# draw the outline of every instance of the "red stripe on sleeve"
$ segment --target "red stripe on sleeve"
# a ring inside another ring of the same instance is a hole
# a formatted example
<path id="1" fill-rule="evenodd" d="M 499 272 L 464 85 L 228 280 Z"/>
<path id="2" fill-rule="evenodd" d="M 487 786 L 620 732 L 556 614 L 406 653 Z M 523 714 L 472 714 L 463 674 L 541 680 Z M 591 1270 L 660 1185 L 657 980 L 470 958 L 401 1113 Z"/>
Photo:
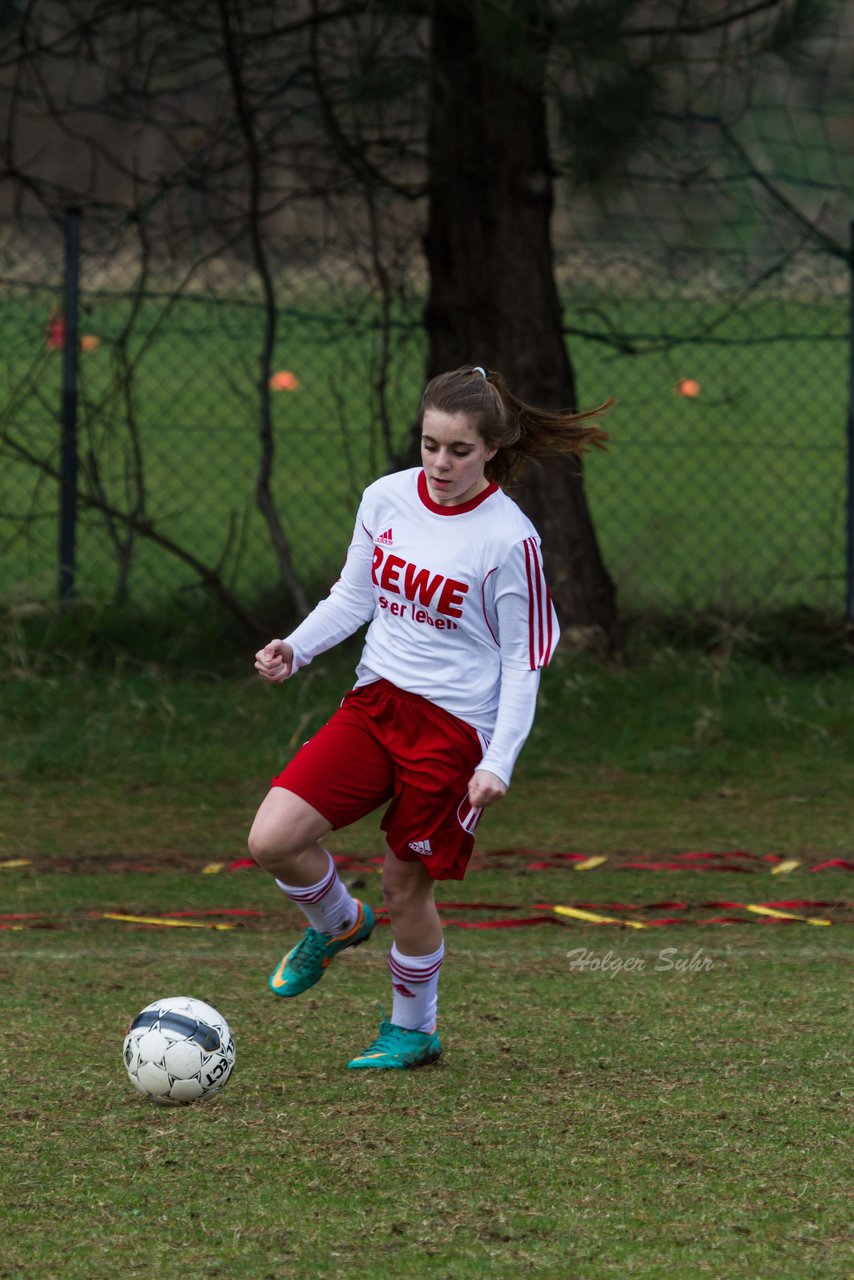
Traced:
<path id="1" fill-rule="evenodd" d="M 531 539 L 532 554 L 536 570 L 537 603 L 539 631 L 539 641 L 538 666 L 544 665 L 545 659 L 545 621 L 543 609 L 543 598 L 546 591 L 544 575 L 536 541 Z"/>
<path id="2" fill-rule="evenodd" d="M 524 545 L 529 595 L 529 661 L 531 669 L 536 669 L 536 665 L 534 647 L 534 621 L 533 606 L 534 600 L 530 550 L 528 541 L 526 540 Z"/>
<path id="3" fill-rule="evenodd" d="M 535 669 L 544 665 L 547 660 L 546 632 L 551 626 L 551 618 L 548 606 L 548 594 L 536 540 L 532 538 L 526 541 L 526 551 L 530 556 L 536 602 L 536 652 L 532 645 L 531 658 L 531 668 Z M 546 612 L 544 617 L 544 598 L 545 596 Z M 533 611 L 533 598 L 530 606 Z M 532 580 L 529 574 L 529 585 Z"/>

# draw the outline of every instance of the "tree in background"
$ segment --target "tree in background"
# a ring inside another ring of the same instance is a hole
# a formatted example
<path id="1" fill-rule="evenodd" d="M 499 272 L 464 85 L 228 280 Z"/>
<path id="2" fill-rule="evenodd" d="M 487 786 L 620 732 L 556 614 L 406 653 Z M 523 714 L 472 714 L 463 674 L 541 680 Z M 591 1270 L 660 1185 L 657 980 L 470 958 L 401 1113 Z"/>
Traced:
<path id="1" fill-rule="evenodd" d="M 413 269 L 413 239 L 422 235 L 426 277 L 427 375 L 469 361 L 495 365 L 523 397 L 545 406 L 587 407 L 610 388 L 584 389 L 579 405 L 554 268 L 551 228 L 557 180 L 570 201 L 585 187 L 616 188 L 634 156 L 678 144 L 680 126 L 704 99 L 749 85 L 763 59 L 801 59 L 834 6 L 829 0 L 694 0 L 408 0 L 284 3 L 219 0 L 215 3 L 53 3 L 36 0 L 25 7 L 6 4 L 2 82 L 8 111 L 2 163 L 18 199 L 29 193 L 51 210 L 73 198 L 155 226 L 185 252 L 194 235 L 246 256 L 260 284 L 267 319 L 258 358 L 259 454 L 257 493 L 291 598 L 303 608 L 272 486 L 274 444 L 269 411 L 270 360 L 276 337 L 276 295 L 270 236 L 286 219 L 331 219 L 338 251 L 348 239 L 390 314 L 395 288 Z M 611 646 L 618 630 L 614 588 L 599 551 L 578 463 L 562 461 L 531 469 L 519 496 L 544 535 L 550 581 L 565 626 Z M 378 374 L 378 403 L 393 351 L 387 324 Z M 385 423 L 385 455 L 392 466 L 396 450 L 391 427 Z"/>
<path id="2" fill-rule="evenodd" d="M 493 7 L 439 0 L 431 6 L 430 102 L 427 152 L 429 198 L 425 251 L 429 267 L 429 289 L 425 317 L 429 342 L 428 375 L 467 361 L 496 366 L 523 399 L 549 408 L 580 407 L 563 327 L 562 308 L 555 279 L 551 233 L 555 169 L 547 119 L 550 60 L 556 6 L 528 3 Z M 577 459 L 555 459 L 527 469 L 520 484 L 520 500 L 543 536 L 546 569 L 562 622 L 576 631 L 614 643 L 618 614 L 613 584 L 602 559 L 584 493 L 582 467 Z"/>

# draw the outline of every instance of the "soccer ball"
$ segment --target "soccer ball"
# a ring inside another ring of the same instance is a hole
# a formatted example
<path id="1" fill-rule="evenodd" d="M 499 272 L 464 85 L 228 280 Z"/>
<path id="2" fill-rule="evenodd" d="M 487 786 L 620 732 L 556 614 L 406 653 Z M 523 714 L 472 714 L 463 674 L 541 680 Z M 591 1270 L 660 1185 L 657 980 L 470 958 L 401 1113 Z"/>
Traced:
<path id="1" fill-rule="evenodd" d="M 220 1091 L 231 1075 L 236 1057 L 234 1041 L 226 1020 L 212 1007 L 199 999 L 181 996 L 157 1000 L 146 1006 L 131 1022 L 124 1041 L 123 1058 L 130 1081 L 141 1094 L 158 1103 L 185 1105 L 211 1097 Z"/>

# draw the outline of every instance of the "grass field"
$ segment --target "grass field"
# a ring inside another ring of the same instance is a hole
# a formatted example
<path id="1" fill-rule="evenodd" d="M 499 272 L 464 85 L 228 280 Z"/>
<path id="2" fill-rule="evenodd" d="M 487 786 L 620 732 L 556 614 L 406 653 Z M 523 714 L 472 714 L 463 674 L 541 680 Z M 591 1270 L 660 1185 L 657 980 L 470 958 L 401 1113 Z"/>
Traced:
<path id="1" fill-rule="evenodd" d="M 691 634 L 630 636 L 624 664 L 605 668 L 588 659 L 563 658 L 542 680 L 540 710 L 519 767 L 518 782 L 478 833 L 482 848 L 512 847 L 647 850 L 712 847 L 837 856 L 850 849 L 854 766 L 848 746 L 854 705 L 854 675 L 844 637 L 794 615 L 780 620 L 774 633 L 722 627 Z M 156 856 L 222 857 L 243 852 L 247 822 L 274 771 L 326 718 L 350 684 L 358 650 L 353 644 L 317 661 L 284 689 L 265 686 L 253 673 L 254 646 L 239 647 L 211 632 L 161 637 L 140 627 L 131 652 L 106 631 L 79 642 L 61 621 L 43 631 L 11 623 L 3 633 L 0 835 L 7 856 L 112 856 L 126 848 Z M 370 819 L 339 836 L 341 851 L 382 849 L 375 821 Z M 531 788 L 548 802 L 530 805 Z"/>
<path id="2" fill-rule="evenodd" d="M 713 605 L 730 609 L 768 609 L 798 601 L 838 609 L 844 596 L 845 429 L 848 391 L 845 296 L 738 299 L 721 290 L 707 298 L 612 292 L 580 284 L 569 293 L 566 322 L 582 332 L 569 339 L 582 403 L 590 406 L 613 394 L 620 402 L 610 416 L 611 451 L 590 460 L 587 476 L 590 503 L 603 551 L 627 610 Z M 144 305 L 127 349 L 134 375 L 126 381 L 117 346 L 128 303 L 93 298 L 83 326 L 103 337 L 99 351 L 81 356 L 81 460 L 92 484 L 120 509 L 139 511 L 169 537 L 220 572 L 248 600 L 268 594 L 277 579 L 269 539 L 252 502 L 257 455 L 256 368 L 260 315 L 244 304 L 185 301 L 165 315 L 155 302 Z M 361 488 L 385 466 L 385 452 L 369 386 L 378 373 L 376 337 L 369 313 L 342 304 L 314 310 L 308 305 L 283 307 L 274 365 L 297 372 L 300 389 L 272 399 L 277 453 L 273 491 L 301 573 L 313 592 L 323 590 L 340 565 Z M 10 299 L 2 324 L 7 393 L 0 401 L 0 422 L 40 456 L 57 456 L 61 353 L 44 351 L 44 303 Z M 56 486 L 5 457 L 0 488 L 0 531 L 6 551 L 0 571 L 0 599 L 53 599 L 56 579 Z M 406 437 L 417 404 L 423 369 L 423 337 L 412 317 L 396 331 L 389 391 L 390 429 L 396 446 Z M 91 512 L 80 518 L 77 588 L 83 597 L 108 597 L 117 588 L 120 530 Z M 194 571 L 137 537 L 130 576 L 131 596 L 145 606 L 193 588 Z M 608 333 L 626 334 L 638 353 L 620 355 L 601 339 Z M 673 391 L 685 376 L 699 380 L 702 394 L 692 400 Z M 136 478 L 140 474 L 127 422 L 133 420 L 141 447 L 144 502 Z"/>
<path id="3" fill-rule="evenodd" d="M 135 649 L 76 648 L 67 635 L 6 627 L 1 654 L 0 929 L 2 1280 L 104 1280 L 118 1270 L 187 1280 L 333 1277 L 605 1280 L 609 1277 L 842 1280 L 851 1274 L 850 991 L 852 871 L 823 864 L 852 858 L 854 669 L 841 639 L 791 625 L 777 635 L 634 636 L 621 667 L 563 658 L 545 676 L 540 714 L 508 797 L 480 827 L 478 857 L 465 881 L 442 893 L 448 955 L 442 978 L 443 1061 L 415 1074 L 348 1074 L 345 1062 L 374 1038 L 380 1000 L 388 1006 L 387 931 L 338 961 L 319 988 L 290 1003 L 269 996 L 265 977 L 300 929 L 299 918 L 259 870 L 227 870 L 245 854 L 245 831 L 270 774 L 347 688 L 353 652 L 327 656 L 282 690 L 260 685 L 241 650 L 197 651 L 138 637 Z M 235 1075 L 217 1100 L 187 1109 L 157 1109 L 130 1089 L 120 1056 L 126 1022 L 153 997 L 184 993 L 210 1000 L 229 1018 L 239 1048 Z M 356 891 L 379 905 L 377 821 L 371 818 L 330 841 Z M 751 852 L 715 871 L 631 869 L 632 854 L 664 862 L 690 850 Z M 106 918 L 238 909 L 254 915 L 193 915 L 190 928 L 146 925 Z M 823 927 L 751 913 L 744 904 L 798 903 L 788 914 L 832 921 Z M 644 924 L 645 930 L 554 915 L 548 903 Z M 469 930 L 458 924 L 533 917 L 553 920 L 542 927 Z M 607 858 L 584 875 L 554 855 L 573 851 Z M 798 864 L 779 875 L 770 855 Z"/>
<path id="4" fill-rule="evenodd" d="M 345 1065 L 376 1033 L 376 999 L 387 1000 L 384 936 L 337 962 L 320 988 L 287 1005 L 268 995 L 264 978 L 300 927 L 295 914 L 280 910 L 260 872 L 220 879 L 167 871 L 157 875 L 14 875 L 7 881 L 14 907 L 59 913 L 58 928 L 2 936 L 4 1120 L 0 1142 L 5 1239 L 0 1277 L 100 1280 L 116 1272 L 201 1277 L 507 1277 L 534 1274 L 570 1280 L 631 1277 L 842 1279 L 850 1274 L 850 1026 L 841 1015 L 841 969 L 851 954 L 843 927 L 691 926 L 646 934 L 584 925 L 481 933 L 448 927 L 442 990 L 445 1057 L 436 1067 L 409 1074 L 348 1074 Z M 227 1013 L 239 1050 L 234 1076 L 218 1099 L 191 1109 L 161 1109 L 140 1099 L 125 1079 L 120 1047 L 127 1022 L 151 998 L 166 992 L 201 994 Z M 191 903 L 265 910 L 271 917 L 231 931 L 155 929 L 91 919 L 90 910 L 177 910 Z M 743 894 L 745 877 L 662 877 L 625 872 L 585 879 L 584 897 L 697 896 Z M 505 901 L 578 899 L 571 873 L 528 876 L 472 871 L 461 895 Z M 577 967 L 579 951 L 632 964 L 616 976 Z M 785 892 L 816 889 L 805 875 Z M 361 891 L 377 902 L 376 877 Z"/>

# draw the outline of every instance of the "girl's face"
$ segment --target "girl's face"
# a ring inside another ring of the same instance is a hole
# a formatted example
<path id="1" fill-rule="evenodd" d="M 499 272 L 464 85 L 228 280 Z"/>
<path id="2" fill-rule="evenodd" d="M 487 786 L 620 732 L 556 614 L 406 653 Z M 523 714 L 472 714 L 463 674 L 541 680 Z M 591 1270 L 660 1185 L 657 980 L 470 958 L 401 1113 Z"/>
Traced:
<path id="1" fill-rule="evenodd" d="M 463 414 L 450 414 L 431 408 L 425 411 L 422 424 L 421 455 L 429 493 L 435 503 L 445 506 L 458 506 L 477 496 L 489 483 L 484 474 L 484 466 L 497 452 L 496 448 L 487 446 L 470 418 Z"/>

